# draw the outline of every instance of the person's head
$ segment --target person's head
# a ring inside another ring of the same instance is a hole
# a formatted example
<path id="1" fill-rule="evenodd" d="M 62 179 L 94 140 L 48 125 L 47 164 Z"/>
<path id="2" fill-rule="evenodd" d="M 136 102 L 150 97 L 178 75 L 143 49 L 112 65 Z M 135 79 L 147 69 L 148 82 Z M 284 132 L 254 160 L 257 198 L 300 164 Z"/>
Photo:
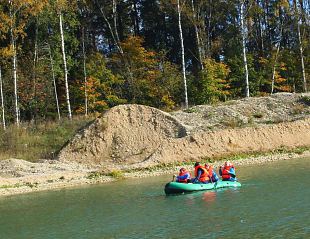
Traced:
<path id="1" fill-rule="evenodd" d="M 194 167 L 196 167 L 200 165 L 199 161 L 198 163 L 197 161 L 194 165 Z"/>
<path id="2" fill-rule="evenodd" d="M 186 169 L 185 168 L 181 168 L 180 171 L 181 173 L 186 171 Z"/>
<path id="3" fill-rule="evenodd" d="M 228 166 L 228 163 L 230 162 L 226 161 L 225 160 L 224 166 Z"/>
<path id="4" fill-rule="evenodd" d="M 207 162 L 205 165 L 205 168 L 209 168 L 210 166 Z"/>

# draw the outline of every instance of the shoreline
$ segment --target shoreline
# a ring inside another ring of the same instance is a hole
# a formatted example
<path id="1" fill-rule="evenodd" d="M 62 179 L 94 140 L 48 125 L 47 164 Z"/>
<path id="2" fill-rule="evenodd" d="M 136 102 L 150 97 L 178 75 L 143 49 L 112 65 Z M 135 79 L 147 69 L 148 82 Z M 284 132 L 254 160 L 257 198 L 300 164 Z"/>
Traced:
<path id="1" fill-rule="evenodd" d="M 49 173 L 44 173 L 32 176 L 6 178 L 0 177 L 0 197 L 4 197 L 34 192 L 51 191 L 69 188 L 82 187 L 82 186 L 106 183 L 118 180 L 116 177 L 101 175 L 92 169 L 86 168 L 82 171 L 69 171 L 64 170 L 60 172 L 48 174 Z M 237 166 L 254 165 L 265 164 L 277 161 L 288 160 L 300 158 L 310 157 L 310 149 L 300 153 L 288 152 L 290 153 L 273 153 L 271 152 L 263 155 L 249 156 L 239 159 L 230 160 L 230 159 L 218 160 L 210 164 L 212 164 L 215 168 L 222 164 L 226 160 L 230 161 Z M 131 172 L 124 172 L 121 176 L 122 179 L 142 178 L 168 174 L 176 174 L 181 166 L 190 167 L 189 163 L 181 165 L 182 164 L 175 166 L 161 167 L 155 170 L 143 169 Z"/>

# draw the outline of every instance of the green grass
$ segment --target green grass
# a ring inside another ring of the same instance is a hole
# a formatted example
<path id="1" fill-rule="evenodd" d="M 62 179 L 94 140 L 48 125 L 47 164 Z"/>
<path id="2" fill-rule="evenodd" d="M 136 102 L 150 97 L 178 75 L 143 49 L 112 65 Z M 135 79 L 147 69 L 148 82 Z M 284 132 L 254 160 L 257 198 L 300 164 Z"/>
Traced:
<path id="1" fill-rule="evenodd" d="M 1 185 L 0 188 L 1 189 L 18 188 L 22 186 L 22 185 L 17 183 L 13 185 Z"/>
<path id="2" fill-rule="evenodd" d="M 63 119 L 60 121 L 48 121 L 35 124 L 33 123 L 23 123 L 18 127 L 15 125 L 10 125 L 5 131 L 1 128 L 0 133 L 0 159 L 14 158 L 18 158 L 34 162 L 38 161 L 40 159 L 50 159 L 55 157 L 57 153 L 66 142 L 75 135 L 78 130 L 84 127 L 93 120 L 93 117 L 86 118 L 84 117 L 76 117 L 71 121 L 67 119 Z"/>

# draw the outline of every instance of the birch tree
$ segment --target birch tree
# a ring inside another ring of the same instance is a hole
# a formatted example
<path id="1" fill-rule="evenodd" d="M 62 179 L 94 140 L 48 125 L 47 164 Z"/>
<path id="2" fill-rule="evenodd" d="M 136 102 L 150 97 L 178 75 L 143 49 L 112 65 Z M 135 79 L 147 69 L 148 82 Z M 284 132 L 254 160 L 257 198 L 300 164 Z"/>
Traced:
<path id="1" fill-rule="evenodd" d="M 199 32 L 197 24 L 197 16 L 194 3 L 194 0 L 191 0 L 191 5 L 193 17 L 193 23 L 195 31 L 196 41 L 198 53 L 199 60 L 200 66 L 203 71 L 204 68 L 203 61 L 202 50 L 201 43 L 200 39 Z"/>
<path id="2" fill-rule="evenodd" d="M 63 28 L 63 24 L 62 13 L 63 12 L 59 11 L 59 22 L 61 41 L 61 45 L 63 61 L 64 73 L 65 88 L 66 94 L 66 98 L 68 113 L 68 117 L 71 121 L 72 117 L 70 101 L 69 89 L 68 82 L 68 75 L 67 64 L 65 48 L 64 35 Z"/>
<path id="3" fill-rule="evenodd" d="M 246 97 L 250 97 L 249 84 L 249 76 L 247 59 L 246 52 L 246 29 L 244 20 L 245 16 L 244 11 L 245 6 L 245 2 L 246 1 L 242 0 L 240 2 L 240 21 L 242 40 L 243 58 L 245 74 L 245 95 Z"/>
<path id="4" fill-rule="evenodd" d="M 12 52 L 12 70 L 14 86 L 15 109 L 15 114 L 17 127 L 20 123 L 19 110 L 18 99 L 17 80 L 17 60 L 16 45 L 15 26 L 15 16 L 18 10 L 15 9 L 12 0 L 9 0 L 10 8 L 9 12 L 10 20 L 10 32 Z"/>
<path id="5" fill-rule="evenodd" d="M 82 44 L 83 60 L 83 64 L 84 80 L 84 86 L 85 90 L 84 88 L 85 102 L 85 114 L 87 117 L 88 111 L 88 102 L 87 85 L 87 79 L 86 62 L 85 45 L 85 32 L 84 32 L 85 30 L 83 26 L 82 31 Z"/>
<path id="6" fill-rule="evenodd" d="M 2 74 L 2 69 L 0 64 L 0 89 L 1 101 L 2 117 L 2 121 L 3 129 L 6 130 L 5 114 L 4 103 L 3 89 Z"/>
<path id="7" fill-rule="evenodd" d="M 56 107 L 57 108 L 58 120 L 62 119 L 61 118 L 59 106 L 59 103 L 57 91 L 57 87 L 56 83 L 54 67 L 54 63 L 52 55 L 52 53 L 51 49 L 50 44 L 48 44 L 48 48 L 50 61 L 50 66 L 52 74 L 53 83 L 55 99 Z"/>
<path id="8" fill-rule="evenodd" d="M 35 38 L 34 46 L 34 50 L 33 67 L 33 91 L 34 109 L 34 118 L 36 118 L 37 110 L 37 105 L 36 107 L 37 101 L 36 87 L 37 75 L 37 69 L 38 53 L 38 18 L 36 18 L 35 25 L 35 34 L 34 38 Z"/>
<path id="9" fill-rule="evenodd" d="M 97 0 L 94 0 L 96 5 L 99 7 L 100 12 L 106 23 L 108 27 L 114 43 L 118 50 L 121 55 L 125 54 L 124 53 L 120 43 L 119 37 L 117 29 L 117 22 L 116 9 L 117 5 L 116 0 L 113 0 L 112 3 L 113 20 L 114 26 L 114 30 L 112 27 L 109 21 L 105 12 L 104 11 L 102 5 L 101 7 Z"/>
<path id="10" fill-rule="evenodd" d="M 294 2 L 295 8 L 295 12 L 297 23 L 297 28 L 298 38 L 299 48 L 301 63 L 302 74 L 303 82 L 303 88 L 304 92 L 307 92 L 307 85 L 305 68 L 303 50 L 303 43 L 301 33 L 301 14 L 300 7 L 298 1 L 295 0 Z"/>
<path id="11" fill-rule="evenodd" d="M 187 85 L 186 72 L 185 63 L 185 59 L 184 42 L 182 29 L 181 14 L 180 0 L 177 0 L 177 5 L 178 21 L 179 33 L 181 49 L 182 66 L 182 70 L 184 85 L 184 90 L 185 100 L 185 104 L 186 110 L 188 107 L 188 100 Z"/>

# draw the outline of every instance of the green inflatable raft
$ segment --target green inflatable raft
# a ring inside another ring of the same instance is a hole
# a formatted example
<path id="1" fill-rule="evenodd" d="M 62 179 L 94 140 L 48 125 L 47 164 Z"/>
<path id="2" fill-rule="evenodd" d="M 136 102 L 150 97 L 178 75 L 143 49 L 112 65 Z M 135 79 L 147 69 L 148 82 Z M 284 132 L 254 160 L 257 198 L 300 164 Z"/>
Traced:
<path id="1" fill-rule="evenodd" d="M 203 184 L 197 183 L 184 183 L 174 182 L 170 182 L 165 185 L 165 192 L 167 195 L 172 194 L 188 193 L 197 191 L 210 190 L 229 187 L 241 187 L 241 183 L 238 182 L 224 181 L 219 180 L 218 182 L 214 183 Z"/>

